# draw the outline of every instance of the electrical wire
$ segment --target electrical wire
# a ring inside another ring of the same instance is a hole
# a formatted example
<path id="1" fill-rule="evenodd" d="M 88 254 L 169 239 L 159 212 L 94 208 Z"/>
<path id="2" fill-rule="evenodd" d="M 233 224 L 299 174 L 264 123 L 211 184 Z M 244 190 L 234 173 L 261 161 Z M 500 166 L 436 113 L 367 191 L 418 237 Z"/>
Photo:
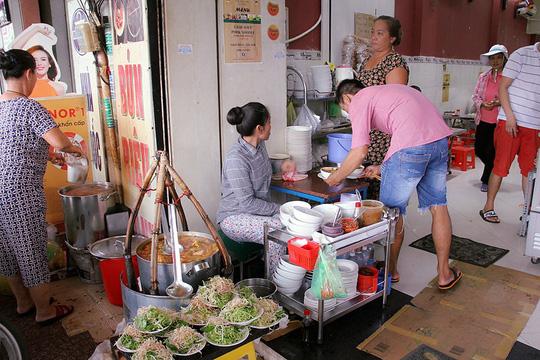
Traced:
<path id="1" fill-rule="evenodd" d="M 311 32 L 321 23 L 322 19 L 322 12 L 314 25 L 304 32 L 292 38 L 286 40 L 285 43 L 285 44 L 289 44 L 289 43 L 297 40 L 305 36 Z"/>

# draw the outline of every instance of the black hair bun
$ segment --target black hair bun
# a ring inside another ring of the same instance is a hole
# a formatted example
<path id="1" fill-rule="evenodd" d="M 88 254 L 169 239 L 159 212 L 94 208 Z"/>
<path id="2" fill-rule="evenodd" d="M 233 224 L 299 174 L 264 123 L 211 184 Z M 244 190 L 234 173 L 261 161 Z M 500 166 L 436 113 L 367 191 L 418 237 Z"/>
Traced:
<path id="1" fill-rule="evenodd" d="M 229 111 L 227 115 L 227 121 L 232 125 L 236 125 L 241 124 L 244 117 L 244 113 L 241 107 L 235 107 L 230 110 Z"/>
<path id="2" fill-rule="evenodd" d="M 8 52 L 2 49 L 0 49 L 0 69 L 6 70 L 10 70 L 14 68 L 17 64 L 13 56 Z"/>

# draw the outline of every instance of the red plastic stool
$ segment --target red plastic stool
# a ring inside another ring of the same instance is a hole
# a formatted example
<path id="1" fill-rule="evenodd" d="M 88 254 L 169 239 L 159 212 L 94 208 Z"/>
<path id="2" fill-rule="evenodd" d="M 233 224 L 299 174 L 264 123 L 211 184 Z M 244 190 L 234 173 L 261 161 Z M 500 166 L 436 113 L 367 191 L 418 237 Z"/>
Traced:
<path id="1" fill-rule="evenodd" d="M 475 153 L 474 148 L 470 147 L 462 146 L 454 146 L 451 151 L 452 155 L 452 161 L 451 166 L 460 169 L 461 171 L 465 171 L 470 168 L 471 169 L 475 169 Z"/>

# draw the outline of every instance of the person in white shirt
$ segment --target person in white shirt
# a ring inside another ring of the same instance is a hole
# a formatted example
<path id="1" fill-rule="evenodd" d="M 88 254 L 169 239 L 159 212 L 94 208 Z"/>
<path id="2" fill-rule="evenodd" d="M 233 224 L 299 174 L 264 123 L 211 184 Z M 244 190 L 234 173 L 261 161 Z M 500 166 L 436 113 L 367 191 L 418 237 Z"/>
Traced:
<path id="1" fill-rule="evenodd" d="M 499 223 L 500 221 L 494 209 L 495 199 L 503 179 L 507 174 L 517 154 L 522 180 L 523 193 L 526 187 L 528 173 L 535 168 L 536 154 L 540 142 L 538 137 L 540 128 L 540 41 L 536 44 L 519 48 L 511 54 L 503 71 L 499 87 L 499 96 L 501 107 L 498 117 L 498 121 L 494 136 L 495 153 L 494 167 L 488 185 L 487 199 L 484 208 L 479 212 L 482 219 L 491 223 Z"/>

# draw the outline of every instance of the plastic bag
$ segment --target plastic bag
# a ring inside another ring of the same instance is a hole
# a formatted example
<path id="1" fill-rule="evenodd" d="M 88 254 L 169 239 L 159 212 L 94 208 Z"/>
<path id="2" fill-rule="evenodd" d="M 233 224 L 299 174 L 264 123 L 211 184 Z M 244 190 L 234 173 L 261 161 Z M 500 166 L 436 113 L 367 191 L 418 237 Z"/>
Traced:
<path id="1" fill-rule="evenodd" d="M 300 110 L 296 119 L 294 123 L 295 126 L 306 126 L 311 128 L 311 133 L 313 134 L 319 131 L 320 125 L 320 121 L 311 110 L 310 110 L 308 106 L 304 104 Z"/>
<path id="2" fill-rule="evenodd" d="M 319 254 L 313 275 L 311 290 L 314 296 L 319 299 L 343 298 L 347 297 L 347 295 L 337 264 L 335 251 L 331 245 L 322 245 L 320 249 Z"/>

